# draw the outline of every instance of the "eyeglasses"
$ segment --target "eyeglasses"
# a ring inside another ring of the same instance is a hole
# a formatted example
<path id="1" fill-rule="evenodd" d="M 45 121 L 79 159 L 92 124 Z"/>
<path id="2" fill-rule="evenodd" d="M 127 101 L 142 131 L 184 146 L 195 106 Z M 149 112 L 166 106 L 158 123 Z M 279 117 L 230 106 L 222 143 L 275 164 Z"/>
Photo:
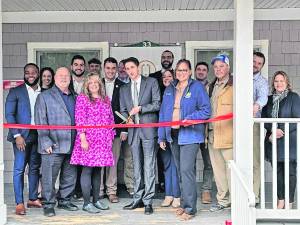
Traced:
<path id="1" fill-rule="evenodd" d="M 184 69 L 177 69 L 176 72 L 181 73 L 186 73 L 190 70 Z"/>

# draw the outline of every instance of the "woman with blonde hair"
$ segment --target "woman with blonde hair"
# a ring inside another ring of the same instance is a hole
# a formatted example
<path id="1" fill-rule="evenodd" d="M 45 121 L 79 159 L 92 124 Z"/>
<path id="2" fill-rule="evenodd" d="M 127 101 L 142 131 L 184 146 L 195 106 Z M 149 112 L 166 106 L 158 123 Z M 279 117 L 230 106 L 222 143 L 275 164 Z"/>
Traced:
<path id="1" fill-rule="evenodd" d="M 284 175 L 285 151 L 289 150 L 289 198 L 290 208 L 294 200 L 294 194 L 297 181 L 296 171 L 297 165 L 296 158 L 297 160 L 297 127 L 296 123 L 290 124 L 288 131 L 285 131 L 283 123 L 278 123 L 277 126 L 276 133 L 272 135 L 272 124 L 268 123 L 265 123 L 265 127 L 267 131 L 265 139 L 265 144 L 266 160 L 272 163 L 277 163 L 277 194 L 278 200 L 277 209 L 283 209 L 287 203 L 285 201 L 285 182 Z M 298 94 L 292 91 L 288 75 L 283 71 L 278 71 L 273 75 L 272 82 L 272 94 L 268 98 L 267 104 L 262 111 L 262 118 L 300 118 L 300 99 Z M 275 135 L 277 140 L 277 162 L 273 162 L 272 161 L 272 136 Z M 289 132 L 289 148 L 285 150 L 285 134 Z"/>
<path id="2" fill-rule="evenodd" d="M 101 209 L 108 209 L 108 207 L 104 207 L 102 202 L 99 201 L 101 167 L 113 166 L 114 162 L 112 148 L 112 143 L 115 135 L 115 131 L 109 128 L 93 129 L 87 128 L 89 129 L 77 129 L 77 135 L 71 159 L 71 164 L 76 165 L 82 165 L 82 172 L 80 181 L 84 199 L 83 210 L 92 213 L 99 213 Z M 109 98 L 105 95 L 104 86 L 98 73 L 89 73 L 87 76 L 83 86 L 83 93 L 77 97 L 75 109 L 75 119 L 76 125 L 108 125 L 114 123 L 114 119 Z M 90 201 L 91 186 L 92 188 L 93 202 Z"/>

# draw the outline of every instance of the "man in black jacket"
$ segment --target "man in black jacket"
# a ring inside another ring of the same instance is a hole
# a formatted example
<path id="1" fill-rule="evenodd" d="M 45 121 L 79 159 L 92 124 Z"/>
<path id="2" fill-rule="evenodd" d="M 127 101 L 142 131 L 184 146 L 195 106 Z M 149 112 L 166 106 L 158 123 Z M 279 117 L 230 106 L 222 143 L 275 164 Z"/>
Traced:
<path id="1" fill-rule="evenodd" d="M 173 71 L 172 67 L 174 59 L 174 57 L 173 53 L 169 50 L 165 50 L 162 54 L 161 57 L 161 61 L 162 69 L 153 73 L 149 74 L 149 77 L 153 77 L 153 78 L 157 79 L 159 85 L 161 96 L 161 100 L 162 102 L 162 97 L 164 93 L 165 87 L 163 84 L 163 81 L 162 76 L 165 70 L 171 70 Z M 163 175 L 164 168 L 162 159 L 160 154 L 157 155 L 158 175 L 158 181 L 159 183 L 158 192 L 164 192 L 164 173 Z"/>
<path id="2" fill-rule="evenodd" d="M 120 112 L 120 96 L 119 92 L 121 86 L 125 84 L 125 83 L 118 79 L 116 79 L 118 64 L 116 58 L 110 57 L 104 60 L 104 76 L 103 81 L 105 88 L 106 95 L 110 98 L 111 102 L 112 109 L 114 116 L 114 120 L 115 124 L 119 124 L 123 122 L 116 114 L 115 111 Z M 117 195 L 117 164 L 119 159 L 121 146 L 121 141 L 126 141 L 127 137 L 126 129 L 117 129 L 115 138 L 113 142 L 113 152 L 115 165 L 111 167 L 105 167 L 105 185 L 102 178 L 100 190 L 100 196 L 104 194 L 104 186 L 106 186 L 106 193 L 111 203 L 115 203 L 119 202 Z"/>

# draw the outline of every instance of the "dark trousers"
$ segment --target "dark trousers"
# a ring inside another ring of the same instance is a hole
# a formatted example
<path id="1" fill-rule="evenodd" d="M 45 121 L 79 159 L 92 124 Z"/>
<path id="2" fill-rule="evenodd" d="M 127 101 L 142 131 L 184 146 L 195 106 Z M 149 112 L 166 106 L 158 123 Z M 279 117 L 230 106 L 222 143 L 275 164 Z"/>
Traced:
<path id="1" fill-rule="evenodd" d="M 165 183 L 164 168 L 164 162 L 162 158 L 162 155 L 161 154 L 157 154 L 157 168 L 158 172 L 157 170 L 158 174 L 157 172 L 158 177 L 158 181 L 159 185 L 162 185 L 160 184 Z M 157 149 L 158 147 L 158 151 L 159 153 L 162 149 L 161 150 L 158 144 Z"/>
<path id="2" fill-rule="evenodd" d="M 170 148 L 169 144 L 167 142 L 167 146 L 166 150 L 159 149 L 159 154 L 157 155 L 160 155 L 163 162 L 164 167 L 165 187 L 165 195 L 167 196 L 171 196 L 179 199 L 180 195 L 179 177 L 178 175 L 174 157 Z"/>
<path id="3" fill-rule="evenodd" d="M 74 190 L 76 182 L 77 171 L 76 170 L 76 166 L 70 164 L 70 160 L 71 156 L 70 154 L 42 154 L 42 192 L 43 204 L 45 208 L 54 207 L 56 202 L 55 200 L 57 196 L 58 201 L 62 203 L 70 201 L 71 196 Z M 59 182 L 59 189 L 57 195 L 55 192 L 55 183 L 57 178 L 60 171 Z"/>
<path id="4" fill-rule="evenodd" d="M 13 143 L 14 157 L 13 181 L 15 197 L 16 204 L 23 203 L 24 201 L 23 197 L 24 181 L 24 174 L 27 163 L 29 166 L 28 176 L 29 188 L 29 200 L 36 200 L 38 197 L 38 189 L 39 171 L 41 160 L 40 155 L 37 151 L 37 142 L 26 142 L 25 152 L 18 149 L 15 143 Z"/>
<path id="5" fill-rule="evenodd" d="M 101 174 L 101 167 L 84 167 L 83 165 L 82 170 L 80 182 L 84 200 L 84 205 L 90 203 L 90 195 L 92 191 L 93 201 L 93 202 L 97 202 L 99 199 L 100 188 Z M 92 186 L 92 190 L 91 192 L 91 188 Z"/>
<path id="6" fill-rule="evenodd" d="M 76 183 L 74 191 L 74 194 L 78 195 L 78 197 L 81 196 L 82 192 L 81 185 L 81 180 L 82 166 L 76 166 L 77 168 L 77 176 Z"/>
<path id="7" fill-rule="evenodd" d="M 195 144 L 179 145 L 178 142 L 178 131 L 172 131 L 172 137 L 173 141 L 171 144 L 171 149 L 174 156 L 176 165 L 179 172 L 181 184 L 181 206 L 187 214 L 194 215 L 197 211 L 196 205 L 197 203 L 197 199 L 196 176 L 196 162 L 197 156 L 199 149 L 199 144 Z"/>
<path id="8" fill-rule="evenodd" d="M 284 162 L 277 162 L 277 191 L 278 199 L 280 200 L 284 200 L 285 198 L 285 185 L 284 166 Z M 297 180 L 296 169 L 297 171 L 297 162 L 295 161 L 290 161 L 289 166 L 289 199 L 290 203 L 293 203 L 294 201 L 294 196 Z"/>
<path id="9" fill-rule="evenodd" d="M 134 169 L 134 191 L 133 202 L 142 202 L 146 205 L 152 204 L 153 198 L 155 194 L 155 178 L 156 156 L 157 149 L 155 146 L 157 142 L 156 139 L 142 139 L 140 133 L 140 128 L 135 128 L 134 131 L 133 139 L 131 144 L 131 148 L 133 157 Z"/>
<path id="10" fill-rule="evenodd" d="M 212 189 L 213 172 L 211 163 L 208 149 L 205 143 L 201 143 L 200 146 L 201 153 L 203 161 L 204 166 L 203 171 L 203 182 L 201 188 L 202 191 L 211 191 Z"/>

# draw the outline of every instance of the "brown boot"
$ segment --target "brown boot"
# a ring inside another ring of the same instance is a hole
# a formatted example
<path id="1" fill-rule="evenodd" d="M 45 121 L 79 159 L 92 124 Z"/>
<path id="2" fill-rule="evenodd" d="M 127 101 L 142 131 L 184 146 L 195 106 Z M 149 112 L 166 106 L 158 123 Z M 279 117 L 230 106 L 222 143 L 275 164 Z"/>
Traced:
<path id="1" fill-rule="evenodd" d="M 16 215 L 25 215 L 26 213 L 25 207 L 23 203 L 19 203 L 21 204 L 17 204 L 16 209 L 16 213 L 15 211 Z"/>
<path id="2" fill-rule="evenodd" d="M 213 201 L 211 199 L 211 195 L 209 191 L 203 191 L 202 194 L 202 203 L 205 204 L 209 204 Z"/>

